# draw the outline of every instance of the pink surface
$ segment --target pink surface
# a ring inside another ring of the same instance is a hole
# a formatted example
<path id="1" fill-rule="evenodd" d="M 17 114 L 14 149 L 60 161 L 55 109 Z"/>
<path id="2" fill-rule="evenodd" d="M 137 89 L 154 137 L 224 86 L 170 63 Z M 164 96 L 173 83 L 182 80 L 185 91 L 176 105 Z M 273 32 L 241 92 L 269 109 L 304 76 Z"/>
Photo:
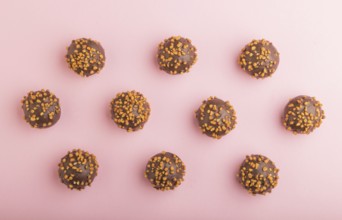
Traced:
<path id="1" fill-rule="evenodd" d="M 3 1 L 0 8 L 1 46 L 0 61 L 2 77 L 0 83 L 0 138 L 1 142 L 0 163 L 0 220 L 28 219 L 32 220 L 77 219 L 142 219 L 197 219 L 342 219 L 341 123 L 342 119 L 341 80 L 342 39 L 341 22 L 341 1 L 276 1 L 272 0 L 254 1 L 185 1 L 181 0 L 165 1 L 155 0 L 133 1 L 72 1 L 68 0 L 50 1 Z M 323 103 L 327 117 L 322 126 L 309 136 L 292 135 L 280 125 L 280 115 L 288 99 L 301 94 L 314 96 Z M 273 193 L 266 196 L 251 196 L 236 182 L 235 175 L 244 156 L 253 153 L 264 154 L 273 160 L 280 169 L 280 181 Z M 232 103 L 237 111 L 238 124 L 235 130 L 219 141 L 201 134 L 194 121 L 194 112 L 203 99 L 215 95 Z M 135 133 L 127 133 L 114 125 L 109 116 L 109 103 L 116 93 L 133 89 L 142 92 L 148 99 L 152 108 L 151 116 L 144 129 Z M 91 187 L 81 191 L 71 191 L 58 180 L 57 165 L 64 153 L 74 148 L 82 148 L 95 154 L 100 164 L 99 174 Z M 191 39 L 198 49 L 199 59 L 189 74 L 179 76 L 171 76 L 159 71 L 155 62 L 157 43 L 172 35 L 182 35 Z M 271 40 L 280 52 L 280 66 L 272 79 L 256 80 L 243 73 L 237 65 L 237 57 L 242 47 L 252 39 L 261 37 Z M 62 117 L 54 127 L 43 130 L 32 129 L 22 118 L 20 99 L 30 90 L 36 90 L 47 87 L 61 99 Z M 101 42 L 106 51 L 107 63 L 101 74 L 88 78 L 81 78 L 68 69 L 64 59 L 66 48 L 73 38 L 90 37 Z M 144 167 L 149 157 L 163 150 L 170 151 L 180 156 L 187 166 L 185 182 L 173 192 L 156 191 L 143 176 Z"/>

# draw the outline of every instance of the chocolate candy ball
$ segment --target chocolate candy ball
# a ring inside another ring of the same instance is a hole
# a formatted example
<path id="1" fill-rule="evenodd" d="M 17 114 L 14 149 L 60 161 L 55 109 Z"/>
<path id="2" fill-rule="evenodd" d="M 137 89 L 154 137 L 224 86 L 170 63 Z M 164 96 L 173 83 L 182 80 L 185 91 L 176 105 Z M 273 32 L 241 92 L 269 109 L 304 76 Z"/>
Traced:
<path id="1" fill-rule="evenodd" d="M 126 92 L 118 93 L 111 103 L 111 112 L 112 118 L 117 125 L 121 128 L 125 129 L 130 132 L 131 131 L 135 131 L 143 128 L 149 117 L 150 113 L 150 106 L 145 97 L 141 93 L 134 91 L 130 91 Z"/>
<path id="2" fill-rule="evenodd" d="M 159 44 L 157 57 L 160 69 L 172 75 L 181 74 L 189 71 L 191 67 L 197 60 L 196 48 L 192 45 L 191 40 L 178 36 L 172 36 Z"/>
<path id="3" fill-rule="evenodd" d="M 95 156 L 83 150 L 78 149 L 70 152 L 62 158 L 59 164 L 59 169 L 58 171 L 61 182 L 65 184 L 68 188 L 72 189 L 83 190 L 86 186 L 90 186 L 94 179 L 97 175 L 98 168 L 99 166 Z"/>
<path id="4" fill-rule="evenodd" d="M 307 134 L 311 133 L 314 129 L 319 127 L 321 125 L 322 121 L 325 117 L 324 112 L 322 108 L 322 104 L 313 97 L 301 95 L 294 98 L 289 101 L 285 108 L 284 113 L 282 120 L 283 120 L 283 124 L 287 130 L 291 131 L 295 134 Z"/>
<path id="5" fill-rule="evenodd" d="M 164 152 L 157 154 L 151 158 L 148 162 L 146 166 L 145 173 L 145 177 L 150 181 L 152 185 L 155 189 L 163 191 L 168 190 L 172 190 L 181 184 L 184 180 L 185 170 L 185 166 L 181 159 L 176 155 L 168 152 Z"/>
<path id="6" fill-rule="evenodd" d="M 206 100 L 204 100 L 202 104 L 196 112 L 195 114 L 202 132 L 208 136 L 218 139 L 227 134 L 235 128 L 237 121 L 236 113 L 233 107 L 228 101 L 224 101 L 215 97 L 210 97 Z"/>
<path id="7" fill-rule="evenodd" d="M 253 155 L 249 156 L 246 156 L 246 158 L 243 162 L 237 175 L 239 181 L 244 188 L 248 190 L 249 193 L 256 194 L 265 194 L 268 192 L 270 193 L 277 185 L 279 177 L 278 176 L 279 169 L 277 169 L 275 165 L 271 160 L 264 156 L 260 155 Z"/>
<path id="8" fill-rule="evenodd" d="M 256 78 L 265 78 L 271 76 L 276 70 L 279 64 L 279 54 L 277 50 L 272 43 L 264 39 L 260 40 L 254 40 L 245 46 L 239 58 L 239 63 L 242 69 L 252 76 Z"/>
<path id="9" fill-rule="evenodd" d="M 38 91 L 31 91 L 23 98 L 22 103 L 22 108 L 24 112 L 24 118 L 32 127 L 37 128 L 47 128 L 53 126 L 60 118 L 61 114 L 61 110 L 58 98 L 52 93 L 48 90 L 43 89 Z"/>
<path id="10" fill-rule="evenodd" d="M 80 38 L 72 41 L 71 45 L 67 48 L 67 52 L 66 59 L 69 66 L 72 70 L 81 76 L 85 76 L 87 77 L 95 74 L 100 72 L 100 70 L 104 67 L 105 63 L 105 54 L 104 50 L 99 42 L 89 39 L 84 38 Z"/>

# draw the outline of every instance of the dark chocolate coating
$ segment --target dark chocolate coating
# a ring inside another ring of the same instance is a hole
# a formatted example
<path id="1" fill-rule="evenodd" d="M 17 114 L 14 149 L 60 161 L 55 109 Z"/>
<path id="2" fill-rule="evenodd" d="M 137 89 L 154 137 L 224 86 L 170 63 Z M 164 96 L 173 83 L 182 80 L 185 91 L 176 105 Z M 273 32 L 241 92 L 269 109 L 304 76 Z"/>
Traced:
<path id="1" fill-rule="evenodd" d="M 68 47 L 67 52 L 66 59 L 69 66 L 73 71 L 82 76 L 86 76 L 87 77 L 95 74 L 100 72 L 100 70 L 104 67 L 105 63 L 105 53 L 103 48 L 99 42 L 89 39 L 83 38 L 72 41 L 71 45 Z"/>
<path id="2" fill-rule="evenodd" d="M 211 97 L 206 100 L 204 100 L 201 106 L 196 112 L 196 117 L 198 121 L 200 127 L 203 133 L 210 137 L 218 139 L 227 134 L 235 128 L 237 122 L 236 113 L 233 107 L 229 103 L 215 97 Z"/>
<path id="3" fill-rule="evenodd" d="M 164 152 L 157 154 L 150 159 L 146 166 L 145 172 L 145 176 L 151 183 L 154 188 L 161 191 L 168 190 L 172 190 L 176 187 L 180 185 L 182 181 L 184 181 L 185 170 L 185 166 L 181 159 L 177 155 L 167 152 Z"/>
<path id="4" fill-rule="evenodd" d="M 158 62 L 160 69 L 172 75 L 181 74 L 189 71 L 191 67 L 197 60 L 197 55 L 195 46 L 192 45 L 191 40 L 178 36 L 173 36 L 161 42 L 158 48 L 158 52 L 157 56 Z"/>
<path id="5" fill-rule="evenodd" d="M 256 78 L 265 78 L 271 76 L 276 70 L 279 64 L 279 54 L 277 50 L 272 43 L 266 40 L 262 39 L 263 40 L 254 40 L 247 45 L 246 45 L 241 54 L 239 58 L 239 63 L 242 69 L 246 71 L 250 75 Z"/>
<path id="6" fill-rule="evenodd" d="M 37 128 L 47 128 L 53 126 L 60 119 L 61 113 L 61 109 L 59 103 L 59 99 L 52 93 L 48 90 L 42 90 L 36 91 L 31 91 L 23 98 L 22 103 L 22 108 L 24 112 L 24 118 L 32 127 Z"/>
<path id="7" fill-rule="evenodd" d="M 263 194 L 270 193 L 275 186 L 276 188 L 279 179 L 278 174 L 279 171 L 271 160 L 264 156 L 260 155 L 252 155 L 250 156 L 246 156 L 246 158 L 241 165 L 240 170 L 237 176 L 240 183 L 244 188 L 248 190 L 249 193 L 256 194 Z"/>
<path id="8" fill-rule="evenodd" d="M 134 91 L 129 91 L 117 94 L 111 103 L 111 113 L 113 121 L 121 128 L 125 129 L 128 131 L 135 131 L 143 128 L 145 124 L 148 120 L 150 113 L 150 106 L 145 97 L 141 93 Z"/>
<path id="9" fill-rule="evenodd" d="M 301 95 L 294 98 L 289 101 L 285 108 L 283 118 L 282 117 L 283 124 L 286 128 L 286 129 L 291 131 L 296 134 L 309 134 L 321 125 L 322 121 L 325 117 L 324 111 L 322 108 L 322 104 L 313 97 Z"/>
<path id="10" fill-rule="evenodd" d="M 68 154 L 62 158 L 59 164 L 59 169 L 58 171 L 61 182 L 65 184 L 68 188 L 72 189 L 83 190 L 86 186 L 90 186 L 96 176 L 97 176 L 98 164 L 95 156 L 79 149 L 77 150 L 73 150 L 72 152 L 68 152 Z"/>

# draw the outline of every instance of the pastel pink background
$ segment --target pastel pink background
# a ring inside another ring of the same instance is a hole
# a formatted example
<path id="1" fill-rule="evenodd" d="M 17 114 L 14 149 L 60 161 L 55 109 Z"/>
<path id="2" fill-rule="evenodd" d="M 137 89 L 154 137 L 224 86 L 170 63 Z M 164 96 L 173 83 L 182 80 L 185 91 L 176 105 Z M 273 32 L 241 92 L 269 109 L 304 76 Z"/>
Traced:
<path id="1" fill-rule="evenodd" d="M 276 1 L 272 0 L 244 1 L 147 0 L 141 1 L 74 1 L 70 0 L 48 1 L 1 1 L 0 14 L 1 39 L 0 124 L 0 220 L 27 219 L 31 220 L 80 219 L 158 220 L 163 219 L 195 220 L 224 219 L 342 219 L 342 153 L 341 139 L 342 108 L 341 63 L 342 58 L 341 1 L 315 1 L 311 0 L 293 1 Z M 236 182 L 235 175 L 245 155 L 254 153 L 264 154 L 273 160 L 280 169 L 279 186 L 268 196 L 251 196 Z M 281 127 L 280 116 L 288 99 L 301 94 L 314 96 L 323 103 L 327 117 L 321 127 L 309 136 L 293 135 Z M 203 99 L 215 95 L 232 103 L 237 111 L 238 124 L 235 130 L 219 141 L 203 136 L 194 122 L 194 113 Z M 133 133 L 127 133 L 119 128 L 109 119 L 109 103 L 116 93 L 134 89 L 146 95 L 152 107 L 151 117 L 143 130 Z M 159 71 L 155 61 L 156 48 L 159 42 L 172 35 L 181 35 L 191 38 L 198 50 L 199 60 L 190 73 L 180 76 L 171 76 Z M 256 80 L 243 73 L 237 65 L 237 57 L 242 47 L 253 38 L 266 38 L 273 42 L 281 54 L 280 66 L 272 79 Z M 91 187 L 81 191 L 71 191 L 61 184 L 57 175 L 57 164 L 67 151 L 74 148 L 81 148 L 95 154 L 100 164 L 99 173 Z M 170 151 L 180 156 L 187 165 L 187 172 L 184 183 L 174 191 L 162 192 L 154 190 L 142 175 L 148 158 L 163 150 Z M 30 90 L 37 90 L 43 88 L 51 89 L 60 99 L 63 116 L 54 127 L 43 130 L 32 129 L 23 119 L 19 101 Z M 64 59 L 66 48 L 71 40 L 80 37 L 90 37 L 101 42 L 105 49 L 107 58 L 106 66 L 100 74 L 89 78 L 81 78 L 68 69 Z"/>

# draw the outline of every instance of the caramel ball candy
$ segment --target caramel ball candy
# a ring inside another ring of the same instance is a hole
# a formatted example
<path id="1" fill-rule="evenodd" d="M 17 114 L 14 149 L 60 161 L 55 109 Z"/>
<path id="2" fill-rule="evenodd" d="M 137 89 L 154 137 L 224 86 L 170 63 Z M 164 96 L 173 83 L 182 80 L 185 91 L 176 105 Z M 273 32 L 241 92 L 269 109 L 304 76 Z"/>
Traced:
<path id="1" fill-rule="evenodd" d="M 246 158 L 243 162 L 237 175 L 239 181 L 242 186 L 250 193 L 254 195 L 258 194 L 262 194 L 264 195 L 271 192 L 273 188 L 277 187 L 279 177 L 278 176 L 279 169 L 277 169 L 275 165 L 271 160 L 264 156 L 260 155 L 252 155 L 250 156 L 246 156 Z"/>
<path id="2" fill-rule="evenodd" d="M 270 77 L 276 70 L 279 64 L 279 54 L 277 50 L 272 43 L 264 39 L 260 40 L 254 40 L 245 46 L 244 50 L 243 48 L 239 60 L 239 64 L 243 70 L 252 76 L 258 79 L 263 78 Z"/>
<path id="3" fill-rule="evenodd" d="M 157 154 L 150 159 L 146 166 L 145 172 L 145 176 L 150 182 L 155 189 L 163 191 L 168 190 L 172 190 L 178 186 L 184 181 L 185 169 L 185 165 L 182 161 L 177 155 L 168 152 L 164 152 Z"/>
<path id="4" fill-rule="evenodd" d="M 86 186 L 90 186 L 94 179 L 97 175 L 97 173 L 99 166 L 95 156 L 83 150 L 78 149 L 67 153 L 61 160 L 59 164 L 59 169 L 58 171 L 61 182 L 65 184 L 68 188 L 72 189 L 83 190 Z"/>
<path id="5" fill-rule="evenodd" d="M 67 52 L 66 59 L 69 66 L 73 71 L 81 76 L 89 77 L 90 76 L 100 72 L 103 67 L 104 67 L 105 63 L 105 53 L 103 48 L 99 42 L 89 39 L 84 38 L 80 38 L 72 41 L 71 45 L 67 48 Z"/>
<path id="6" fill-rule="evenodd" d="M 195 64 L 197 60 L 197 55 L 195 46 L 192 45 L 191 40 L 178 36 L 172 36 L 159 44 L 157 58 L 160 69 L 172 75 L 181 74 L 188 72 L 193 64 Z"/>
<path id="7" fill-rule="evenodd" d="M 196 112 L 195 114 L 202 132 L 208 136 L 218 139 L 227 134 L 236 127 L 237 121 L 236 113 L 232 105 L 228 101 L 224 101 L 215 97 L 210 97 L 206 100 L 204 100 L 202 104 Z"/>
<path id="8" fill-rule="evenodd" d="M 324 111 L 322 108 L 322 104 L 313 97 L 301 95 L 294 98 L 289 101 L 285 108 L 284 113 L 282 120 L 283 120 L 283 124 L 287 130 L 291 131 L 295 134 L 309 134 L 321 125 L 322 121 L 325 117 Z"/>
<path id="9" fill-rule="evenodd" d="M 136 131 L 143 128 L 145 124 L 148 120 L 150 113 L 150 106 L 145 97 L 141 93 L 134 91 L 130 91 L 126 92 L 118 93 L 111 103 L 111 113 L 113 121 L 121 128 L 125 129 L 130 132 L 131 131 Z"/>
<path id="10" fill-rule="evenodd" d="M 61 114 L 61 110 L 58 98 L 52 93 L 48 90 L 43 89 L 38 91 L 30 91 L 27 95 L 23 97 L 22 104 L 22 108 L 24 112 L 24 118 L 32 127 L 37 128 L 47 128 L 52 126 L 57 123 L 60 118 Z"/>

